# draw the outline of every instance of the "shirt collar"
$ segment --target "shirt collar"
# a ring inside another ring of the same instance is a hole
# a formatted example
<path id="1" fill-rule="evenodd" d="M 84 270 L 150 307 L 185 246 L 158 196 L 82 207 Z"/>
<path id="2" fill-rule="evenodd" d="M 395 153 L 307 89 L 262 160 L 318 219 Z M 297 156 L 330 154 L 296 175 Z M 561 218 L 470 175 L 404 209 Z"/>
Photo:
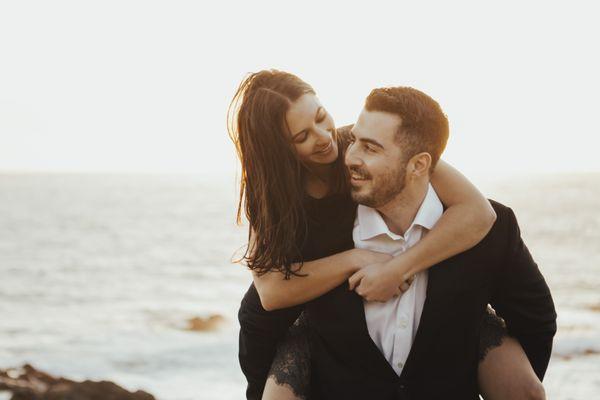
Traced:
<path id="1" fill-rule="evenodd" d="M 396 234 L 390 231 L 381 215 L 376 209 L 359 204 L 357 212 L 357 218 L 359 226 L 359 235 L 361 240 L 367 240 L 384 233 L 394 240 L 403 239 L 405 238 L 401 235 Z M 405 233 L 409 232 L 414 226 L 421 226 L 430 231 L 443 214 L 443 206 L 433 187 L 429 183 L 427 193 L 414 219 L 409 228 Z"/>

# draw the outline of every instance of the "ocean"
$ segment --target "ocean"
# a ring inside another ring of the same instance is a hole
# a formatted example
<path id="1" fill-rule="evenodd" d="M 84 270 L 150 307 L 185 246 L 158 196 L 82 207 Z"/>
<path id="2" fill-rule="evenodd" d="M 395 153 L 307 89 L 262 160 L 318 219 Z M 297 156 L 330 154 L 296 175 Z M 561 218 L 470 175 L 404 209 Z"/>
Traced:
<path id="1" fill-rule="evenodd" d="M 220 180 L 187 175 L 22 174 L 0 174 L 0 369 L 28 363 L 49 373 L 75 379 L 111 380 L 130 390 L 145 389 L 160 400 L 243 399 L 245 383 L 237 362 L 237 307 L 251 279 L 248 271 L 232 262 L 246 241 L 246 227 L 235 226 L 236 186 L 233 179 Z M 559 316 L 559 330 L 545 384 L 549 399 L 596 398 L 600 393 L 600 174 L 521 177 L 476 181 L 485 194 L 514 208 L 523 236 L 553 292 Z M 191 318 L 212 316 L 222 320 L 213 330 L 197 331 L 185 329 Z"/>

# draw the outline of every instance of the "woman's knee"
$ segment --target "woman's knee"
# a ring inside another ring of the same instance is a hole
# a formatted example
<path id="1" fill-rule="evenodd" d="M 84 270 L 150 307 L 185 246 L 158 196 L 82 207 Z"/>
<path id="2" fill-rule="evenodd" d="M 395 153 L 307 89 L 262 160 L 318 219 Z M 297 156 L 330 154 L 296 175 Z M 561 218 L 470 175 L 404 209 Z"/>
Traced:
<path id="1" fill-rule="evenodd" d="M 542 383 L 537 379 L 533 380 L 535 381 L 531 381 L 524 384 L 523 390 L 524 396 L 523 394 L 523 399 L 532 400 L 546 400 L 546 396 L 544 387 Z"/>
<path id="2" fill-rule="evenodd" d="M 484 359 L 479 363 L 479 382 L 482 393 L 486 399 L 502 400 L 506 399 L 515 400 L 545 400 L 546 398 L 544 387 L 536 375 L 527 357 L 518 341 L 508 336 L 503 338 L 501 345 L 491 349 Z"/>
<path id="3" fill-rule="evenodd" d="M 286 384 L 281 384 L 277 383 L 273 378 L 269 378 L 266 383 L 264 392 L 263 393 L 262 400 L 302 400 L 306 398 L 302 394 L 298 394 L 290 385 Z"/>

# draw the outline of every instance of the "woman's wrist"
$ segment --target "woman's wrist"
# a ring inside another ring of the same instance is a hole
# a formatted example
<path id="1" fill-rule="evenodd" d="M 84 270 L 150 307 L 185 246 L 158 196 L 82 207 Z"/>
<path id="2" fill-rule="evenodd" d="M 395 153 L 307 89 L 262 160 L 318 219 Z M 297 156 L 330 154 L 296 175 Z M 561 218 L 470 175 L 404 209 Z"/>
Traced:
<path id="1" fill-rule="evenodd" d="M 414 275 L 411 266 L 407 261 L 409 261 L 402 254 L 397 256 L 385 263 L 385 267 L 390 268 L 393 272 L 393 274 L 399 283 L 406 281 L 412 275 Z"/>
<path id="2" fill-rule="evenodd" d="M 371 260 L 370 254 L 371 252 L 369 250 L 357 248 L 352 249 L 347 251 L 347 255 L 348 261 L 346 264 L 347 270 L 348 273 L 353 274 L 372 262 L 368 261 Z"/>

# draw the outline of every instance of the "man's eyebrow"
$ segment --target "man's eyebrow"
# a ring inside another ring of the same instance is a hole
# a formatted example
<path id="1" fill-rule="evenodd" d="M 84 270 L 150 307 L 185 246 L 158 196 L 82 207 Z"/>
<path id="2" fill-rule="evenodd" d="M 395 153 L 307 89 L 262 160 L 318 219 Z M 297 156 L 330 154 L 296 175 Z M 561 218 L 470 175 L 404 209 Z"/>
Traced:
<path id="1" fill-rule="evenodd" d="M 292 135 L 292 139 L 294 139 L 305 132 L 308 129 L 303 129 L 303 130 L 297 133 Z M 315 119 L 316 119 L 320 112 L 323 108 L 322 106 L 319 106 L 316 111 L 315 115 Z"/>
<path id="2" fill-rule="evenodd" d="M 380 143 L 373 139 L 367 138 L 359 138 L 357 139 L 353 131 L 351 130 L 350 132 L 350 136 L 356 140 L 357 140 L 363 143 L 368 143 L 373 145 L 382 149 L 384 149 L 384 146 Z"/>

